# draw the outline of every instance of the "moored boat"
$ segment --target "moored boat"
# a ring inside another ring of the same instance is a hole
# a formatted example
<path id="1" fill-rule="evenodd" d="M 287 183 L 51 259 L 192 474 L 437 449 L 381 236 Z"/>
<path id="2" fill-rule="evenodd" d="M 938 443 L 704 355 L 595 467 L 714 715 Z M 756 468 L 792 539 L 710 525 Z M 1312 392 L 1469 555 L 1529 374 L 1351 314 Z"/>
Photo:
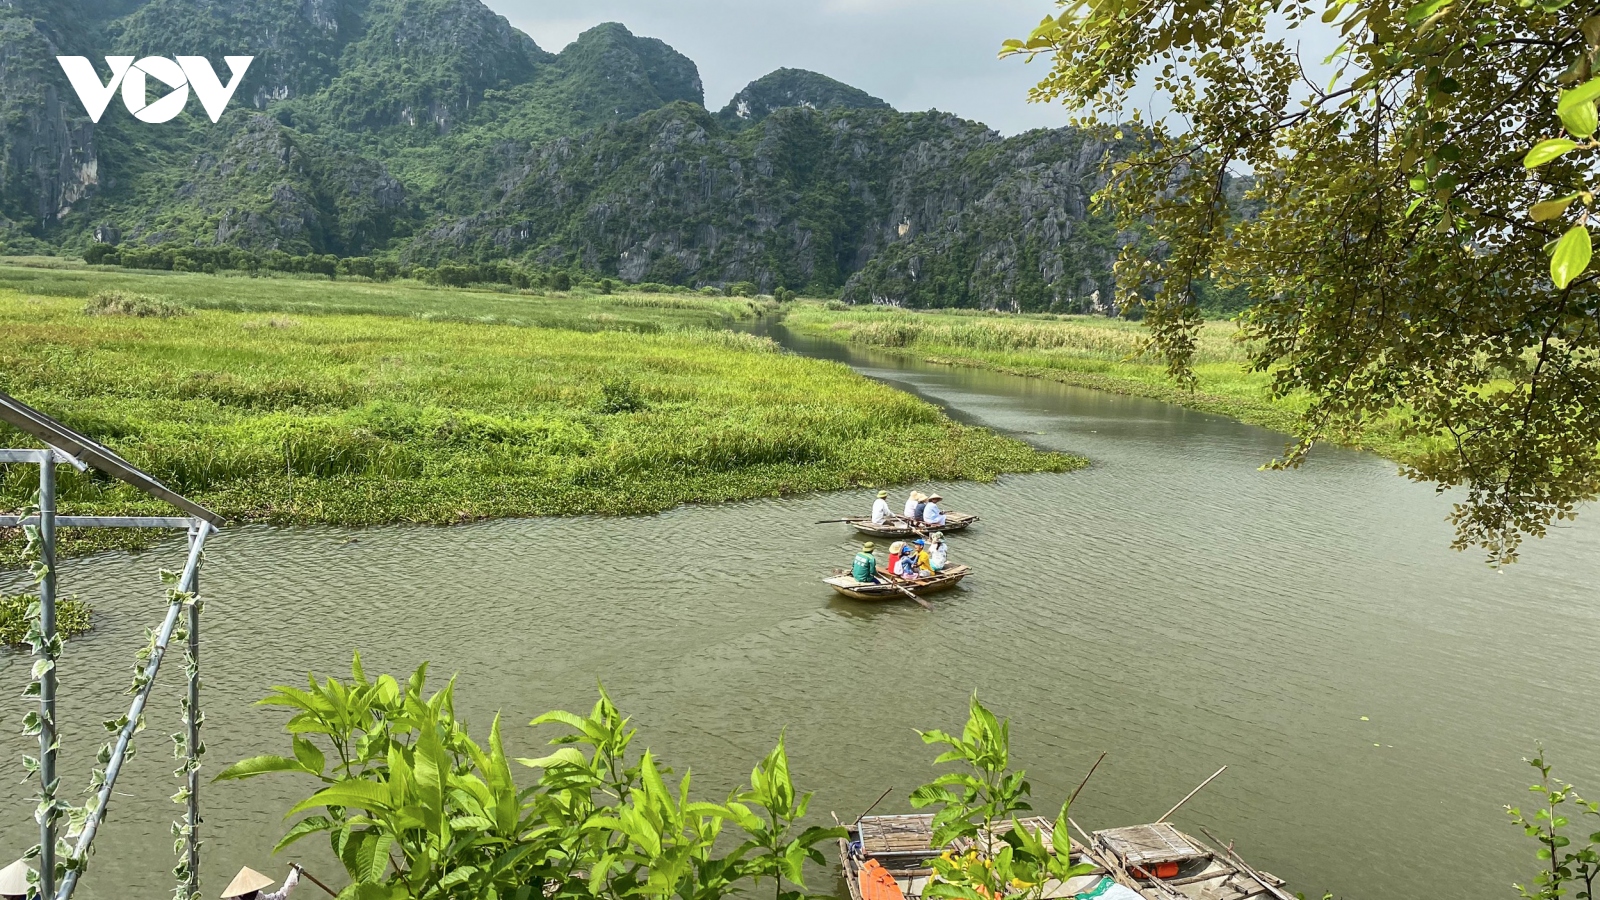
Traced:
<path id="1" fill-rule="evenodd" d="M 979 520 L 977 514 L 953 513 L 946 514 L 944 525 L 930 525 L 915 523 L 900 517 L 895 517 L 883 524 L 874 524 L 870 517 L 854 517 L 843 520 L 860 533 L 885 538 L 900 538 L 920 535 L 937 531 L 947 534 L 965 530 Z"/>
<path id="2" fill-rule="evenodd" d="M 847 828 L 847 837 L 840 841 L 840 860 L 851 900 L 920 900 L 934 871 L 928 863 L 942 851 L 933 848 L 932 815 L 888 815 L 865 817 Z M 1091 894 L 1108 876 L 1102 868 L 1097 872 L 1072 878 L 1065 883 L 1053 882 L 1044 885 L 1043 898 L 1067 898 Z M 1022 819 L 1020 824 L 1050 846 L 1052 825 L 1042 817 Z M 1083 846 L 1074 841 L 1071 850 L 1074 860 L 1087 859 Z M 1009 831 L 1012 826 L 1008 823 L 996 829 L 997 835 Z M 958 845 L 949 849 L 963 853 L 970 845 Z"/>
<path id="3" fill-rule="evenodd" d="M 1183 832 L 1166 822 L 1095 831 L 1092 835 L 1089 853 L 1096 861 L 1107 867 L 1118 882 L 1132 887 L 1148 900 L 1294 900 L 1280 879 L 1252 867 L 1229 848 L 1220 850 Z"/>
<path id="4" fill-rule="evenodd" d="M 884 600 L 905 599 L 906 595 L 902 587 L 919 597 L 947 590 L 954 587 L 971 572 L 970 567 L 959 564 L 929 577 L 914 579 L 901 578 L 892 583 L 887 581 L 873 582 L 859 582 L 849 573 L 838 575 L 824 579 L 825 583 L 842 595 L 860 600 Z"/>

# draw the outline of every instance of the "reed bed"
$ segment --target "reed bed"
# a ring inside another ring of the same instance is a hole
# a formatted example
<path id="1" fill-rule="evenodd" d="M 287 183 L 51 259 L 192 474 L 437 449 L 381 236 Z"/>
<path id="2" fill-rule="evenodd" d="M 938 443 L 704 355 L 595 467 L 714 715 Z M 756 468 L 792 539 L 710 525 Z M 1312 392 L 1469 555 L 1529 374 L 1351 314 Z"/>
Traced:
<path id="1" fill-rule="evenodd" d="M 936 479 L 991 479 L 1004 472 L 1065 471 L 1085 464 L 1076 457 L 1040 452 L 1018 441 L 953 422 L 934 406 L 859 376 L 842 365 L 781 354 L 764 338 L 679 324 L 658 333 L 423 321 L 403 316 L 244 313 L 205 308 L 171 318 L 84 315 L 82 300 L 0 290 L 0 388 L 103 441 L 163 482 L 234 519 L 281 523 L 445 523 L 504 516 L 650 513 L 679 505 Z M 77 512 L 154 510 L 161 508 L 115 482 L 64 472 L 62 508 Z M 33 489 L 26 472 L 14 471 L 0 479 L 0 506 L 21 507 Z"/>

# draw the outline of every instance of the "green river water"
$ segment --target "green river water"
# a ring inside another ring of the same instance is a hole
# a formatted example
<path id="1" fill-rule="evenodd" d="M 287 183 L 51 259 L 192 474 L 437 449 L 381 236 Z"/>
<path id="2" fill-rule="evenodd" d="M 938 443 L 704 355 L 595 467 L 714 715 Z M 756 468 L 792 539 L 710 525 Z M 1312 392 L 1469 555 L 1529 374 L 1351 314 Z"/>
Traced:
<path id="1" fill-rule="evenodd" d="M 866 605 L 833 596 L 817 579 L 847 562 L 857 539 L 843 526 L 810 523 L 868 509 L 870 490 L 679 509 L 652 518 L 535 519 L 446 528 L 310 529 L 229 528 L 213 539 L 204 577 L 207 771 L 257 752 L 287 752 L 282 711 L 250 705 L 274 683 L 302 683 L 308 670 L 347 675 L 351 651 L 360 648 L 368 671 L 406 672 L 426 659 L 442 679 L 457 673 L 459 702 L 479 733 L 503 710 L 514 755 L 542 755 L 527 719 L 552 707 L 587 709 L 601 679 L 653 748 L 716 797 L 735 784 L 786 728 L 798 782 L 815 793 L 814 812 L 851 818 L 889 787 L 881 812 L 906 811 L 904 797 L 933 770 L 914 728 L 959 726 L 972 690 L 1013 721 L 1014 756 L 1029 772 L 1041 808 L 1053 810 L 1102 750 L 1110 754 L 1076 805 L 1074 818 L 1092 828 L 1151 821 L 1222 764 L 1231 768 L 1175 817 L 1181 828 L 1206 828 L 1309 895 L 1330 889 L 1343 898 L 1512 898 L 1511 881 L 1531 877 L 1533 847 L 1504 819 L 1503 804 L 1525 802 L 1530 771 L 1519 761 L 1542 739 L 1569 779 L 1600 786 L 1600 748 L 1592 710 L 1600 675 L 1585 659 L 1600 633 L 1600 526 L 1584 520 L 1528 547 L 1522 563 L 1501 574 L 1449 548 L 1448 499 L 1395 476 L 1393 466 L 1373 456 L 1326 448 L 1300 473 L 1258 472 L 1284 438 L 1256 428 L 1166 405 L 984 372 L 945 368 L 788 337 L 791 348 L 839 360 L 944 405 L 952 414 L 1095 460 L 1087 471 L 940 486 L 950 508 L 981 513 L 982 523 L 951 541 L 954 558 L 977 573 L 927 613 L 909 604 Z M 95 604 L 97 631 L 70 644 L 61 668 L 66 791 L 85 778 L 105 720 L 125 709 L 130 658 L 164 608 L 156 569 L 181 566 L 181 539 L 139 556 L 107 555 L 65 563 L 61 586 Z M 125 772 L 81 898 L 169 897 L 174 781 L 168 733 L 178 729 L 181 663 L 164 670 L 138 756 Z M 309 787 L 286 776 L 206 786 L 204 892 L 214 897 L 241 864 L 280 875 L 289 860 L 268 857 L 287 810 Z M 19 761 L 5 799 L 0 853 L 16 854 L 37 840 Z M 297 845 L 312 872 L 338 874 L 321 841 Z M 0 677 L 21 690 L 28 660 L 6 653 Z M 5 747 L 17 761 L 27 742 L 8 736 Z M 13 734 L 25 702 L 8 703 Z"/>

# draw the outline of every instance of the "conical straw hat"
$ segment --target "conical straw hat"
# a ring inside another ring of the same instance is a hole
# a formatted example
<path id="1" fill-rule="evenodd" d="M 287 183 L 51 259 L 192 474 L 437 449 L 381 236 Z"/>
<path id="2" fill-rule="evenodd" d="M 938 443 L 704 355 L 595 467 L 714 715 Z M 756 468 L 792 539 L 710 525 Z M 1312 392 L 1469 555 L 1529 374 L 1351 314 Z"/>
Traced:
<path id="1" fill-rule="evenodd" d="M 221 895 L 224 900 L 249 894 L 271 886 L 275 880 L 248 867 L 243 867 Z"/>
<path id="2" fill-rule="evenodd" d="M 0 871 L 0 895 L 9 896 L 26 896 L 29 891 L 29 885 L 28 876 L 32 871 L 25 861 L 19 859 Z"/>

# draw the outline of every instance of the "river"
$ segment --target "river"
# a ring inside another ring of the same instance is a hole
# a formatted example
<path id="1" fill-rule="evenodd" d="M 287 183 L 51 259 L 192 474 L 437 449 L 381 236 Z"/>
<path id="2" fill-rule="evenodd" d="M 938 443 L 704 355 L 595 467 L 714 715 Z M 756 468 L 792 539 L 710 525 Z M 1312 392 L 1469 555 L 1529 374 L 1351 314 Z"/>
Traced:
<path id="1" fill-rule="evenodd" d="M 1374 456 L 1324 447 L 1302 472 L 1259 472 L 1285 440 L 1261 429 L 1168 405 L 991 373 L 942 367 L 774 333 L 796 351 L 835 359 L 943 405 L 958 417 L 1095 460 L 1081 473 L 1003 478 L 992 484 L 938 484 L 950 508 L 981 513 L 982 523 L 951 540 L 953 557 L 977 573 L 928 613 L 908 604 L 865 605 L 832 596 L 817 578 L 848 561 L 857 539 L 843 526 L 810 523 L 868 509 L 870 490 L 679 509 L 654 517 L 508 520 L 450 528 L 310 529 L 229 528 L 213 539 L 204 578 L 207 771 L 257 752 L 287 752 L 282 711 L 250 705 L 274 683 L 303 683 L 306 671 L 344 674 L 357 647 L 369 672 L 403 673 L 430 659 L 439 680 L 457 673 L 459 704 L 481 735 L 500 710 L 514 755 L 541 755 L 529 718 L 551 707 L 587 710 L 599 679 L 641 730 L 641 739 L 716 797 L 746 774 L 785 728 L 798 782 L 815 793 L 814 812 L 850 818 L 891 787 L 880 812 L 907 810 L 903 798 L 933 770 L 914 728 L 959 727 L 971 691 L 1013 722 L 1014 760 L 1028 770 L 1040 808 L 1052 812 L 1102 750 L 1110 754 L 1075 806 L 1075 819 L 1094 828 L 1151 821 L 1222 764 L 1230 769 L 1175 816 L 1180 827 L 1209 830 L 1309 895 L 1330 889 L 1343 898 L 1514 897 L 1510 882 L 1532 876 L 1534 847 L 1507 822 L 1502 805 L 1525 802 L 1531 770 L 1519 762 L 1542 738 L 1564 775 L 1600 793 L 1600 747 L 1592 707 L 1600 676 L 1584 659 L 1600 635 L 1600 527 L 1587 520 L 1528 546 L 1522 563 L 1501 573 L 1449 548 L 1448 501 Z M 157 568 L 181 565 L 181 540 L 137 556 L 111 554 L 65 563 L 62 586 L 96 605 L 97 631 L 70 644 L 61 668 L 67 793 L 84 778 L 104 720 L 123 710 L 129 662 L 163 608 Z M 170 890 L 172 757 L 181 665 L 167 669 L 80 897 L 157 897 Z M 205 786 L 205 895 L 214 897 L 241 864 L 282 874 L 267 852 L 285 827 L 280 814 L 309 791 L 307 783 L 275 777 Z M 19 852 L 36 840 L 24 787 L 9 790 L 3 853 Z M 313 871 L 337 870 L 316 838 L 298 846 Z M 0 679 L 21 686 L 28 661 L 8 653 Z M 25 703 L 11 701 L 13 730 Z"/>

